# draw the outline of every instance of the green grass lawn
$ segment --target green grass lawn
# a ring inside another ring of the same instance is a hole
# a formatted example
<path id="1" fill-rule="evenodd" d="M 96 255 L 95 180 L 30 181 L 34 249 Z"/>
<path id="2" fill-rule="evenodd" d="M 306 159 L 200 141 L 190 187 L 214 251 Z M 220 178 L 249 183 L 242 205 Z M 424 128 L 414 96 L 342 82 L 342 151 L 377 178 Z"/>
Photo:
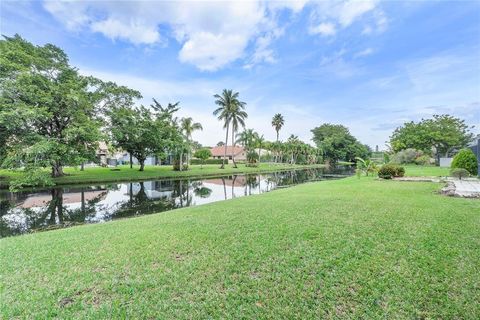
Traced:
<path id="1" fill-rule="evenodd" d="M 417 176 L 442 177 L 449 176 L 450 174 L 450 168 L 446 167 L 431 166 L 411 165 L 405 165 L 406 175 L 411 176 Z"/>
<path id="2" fill-rule="evenodd" d="M 243 164 L 238 164 L 238 168 L 234 168 L 233 165 L 226 165 L 225 169 L 220 169 L 218 165 L 204 165 L 202 169 L 200 165 L 191 165 L 189 170 L 185 171 L 173 171 L 172 166 L 146 166 L 143 172 L 138 171 L 139 166 L 134 166 L 131 170 L 129 166 L 119 166 L 113 170 L 113 168 L 93 167 L 86 168 L 82 172 L 78 168 L 68 167 L 64 170 L 66 175 L 62 177 L 53 179 L 57 185 L 63 185 L 83 183 L 111 182 L 145 180 L 159 178 L 198 177 L 221 175 L 235 173 L 239 173 L 271 172 L 273 171 L 314 167 L 321 167 L 324 165 L 299 165 L 277 164 L 269 164 L 263 163 L 256 167 L 247 167 Z M 9 180 L 19 174 L 19 172 L 4 170 L 0 170 L 0 186 L 7 187 Z"/>
<path id="3" fill-rule="evenodd" d="M 445 197 L 436 193 L 442 184 L 417 182 L 410 183 L 351 177 L 347 179 L 306 184 L 265 194 L 124 220 L 1 239 L 0 244 L 0 318 L 74 318 L 191 319 L 204 318 L 291 319 L 354 318 L 373 319 L 479 319 L 480 312 L 480 200 Z"/>

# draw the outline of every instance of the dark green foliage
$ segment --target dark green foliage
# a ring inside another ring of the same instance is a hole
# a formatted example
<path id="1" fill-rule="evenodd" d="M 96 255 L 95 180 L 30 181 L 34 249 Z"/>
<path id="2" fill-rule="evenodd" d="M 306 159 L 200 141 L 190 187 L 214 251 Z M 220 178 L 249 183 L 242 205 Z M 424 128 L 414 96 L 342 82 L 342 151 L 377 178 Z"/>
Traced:
<path id="1" fill-rule="evenodd" d="M 402 177 L 405 175 L 405 171 L 404 167 L 393 164 L 384 164 L 378 171 L 378 177 L 385 179 L 390 179 L 394 177 Z"/>
<path id="2" fill-rule="evenodd" d="M 43 173 L 37 174 L 41 168 L 51 167 L 52 177 L 63 176 L 63 166 L 79 165 L 84 162 L 95 160 L 98 143 L 103 137 L 100 130 L 103 124 L 102 113 L 117 104 L 126 103 L 141 96 L 137 91 L 103 82 L 98 79 L 81 75 L 76 68 L 70 65 L 67 56 L 61 49 L 50 44 L 35 46 L 17 35 L 13 37 L 5 37 L 0 43 L 0 159 L 2 166 L 10 169 L 25 168 L 25 173 L 29 177 L 21 177 L 19 183 L 36 184 L 34 178 L 38 180 L 38 184 L 44 185 L 46 181 Z"/>
<path id="3" fill-rule="evenodd" d="M 469 171 L 463 168 L 455 168 L 451 170 L 451 176 L 455 177 L 461 180 L 466 177 L 470 176 L 470 175 Z"/>
<path id="4" fill-rule="evenodd" d="M 478 165 L 478 160 L 477 160 L 475 155 L 471 149 L 462 149 L 454 158 L 451 164 L 451 168 L 461 168 L 466 169 L 469 173 L 473 175 L 477 175 Z"/>
<path id="5" fill-rule="evenodd" d="M 351 162 L 355 162 L 355 157 L 365 158 L 369 158 L 371 154 L 371 149 L 366 145 L 360 143 L 349 131 L 344 125 L 336 125 L 326 123 L 312 130 L 313 136 L 313 140 L 319 149 L 323 151 L 324 158 L 335 164 L 340 160 Z"/>
<path id="6" fill-rule="evenodd" d="M 400 127 L 395 130 L 390 138 L 390 144 L 393 151 L 397 152 L 407 148 L 411 148 L 424 151 L 425 153 L 429 153 L 433 147 L 436 151 L 437 157 L 441 156 L 447 156 L 452 149 L 465 147 L 472 138 L 469 126 L 465 124 L 465 121 L 449 115 L 435 115 L 430 119 L 422 119 L 419 123 L 409 122 Z"/>
<path id="7" fill-rule="evenodd" d="M 205 164 L 222 164 L 222 159 L 206 159 L 204 163 Z M 202 161 L 199 159 L 191 159 L 191 164 L 194 165 L 198 165 L 202 164 Z M 228 164 L 228 159 L 225 159 L 225 164 Z"/>

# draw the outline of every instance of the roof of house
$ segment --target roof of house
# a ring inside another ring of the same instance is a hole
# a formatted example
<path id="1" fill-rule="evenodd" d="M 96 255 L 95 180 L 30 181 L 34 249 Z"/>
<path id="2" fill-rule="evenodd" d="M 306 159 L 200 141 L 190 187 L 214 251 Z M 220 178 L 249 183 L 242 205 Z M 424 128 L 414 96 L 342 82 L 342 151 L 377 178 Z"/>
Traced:
<path id="1" fill-rule="evenodd" d="M 226 151 L 227 156 L 238 155 L 244 152 L 244 148 L 242 147 L 237 146 L 233 147 L 231 146 L 227 146 L 227 153 Z M 221 156 L 223 156 L 225 152 L 225 146 L 216 146 L 211 149 L 212 156 L 216 157 Z"/>

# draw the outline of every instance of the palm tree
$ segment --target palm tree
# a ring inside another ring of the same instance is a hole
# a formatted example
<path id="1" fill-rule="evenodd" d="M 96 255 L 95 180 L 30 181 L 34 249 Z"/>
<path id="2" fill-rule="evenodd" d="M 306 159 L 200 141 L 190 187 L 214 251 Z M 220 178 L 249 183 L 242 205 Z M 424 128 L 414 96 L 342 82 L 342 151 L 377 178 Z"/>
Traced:
<path id="1" fill-rule="evenodd" d="M 232 109 L 231 115 L 232 143 L 232 159 L 234 167 L 234 168 L 238 168 L 237 167 L 234 156 L 235 156 L 234 147 L 235 149 L 235 138 L 236 132 L 240 126 L 244 128 L 245 126 L 245 120 L 248 116 L 246 112 L 243 110 L 245 107 L 245 103 L 240 101 L 239 100 Z"/>
<path id="2" fill-rule="evenodd" d="M 272 125 L 275 129 L 277 137 L 276 138 L 277 143 L 279 140 L 279 132 L 283 126 L 284 124 L 284 120 L 283 116 L 279 113 L 276 113 L 272 119 Z"/>
<path id="3" fill-rule="evenodd" d="M 239 94 L 238 92 L 234 92 L 231 90 L 224 89 L 221 95 L 217 94 L 214 95 L 215 100 L 215 104 L 219 106 L 213 113 L 219 120 L 224 122 L 224 127 L 226 130 L 225 147 L 223 160 L 220 168 L 224 169 L 225 165 L 225 161 L 227 152 L 228 136 L 230 125 L 232 121 L 232 113 L 237 113 L 240 111 L 245 112 L 241 109 L 244 109 L 245 103 L 238 100 Z M 239 111 L 235 111 L 235 109 L 239 109 Z M 237 118 L 237 125 L 239 123 Z"/>
<path id="4" fill-rule="evenodd" d="M 263 148 L 265 142 L 264 135 L 261 135 L 257 134 L 256 141 L 256 146 L 258 147 L 259 163 L 261 158 L 261 154 L 262 146 Z"/>
<path id="5" fill-rule="evenodd" d="M 186 137 L 187 143 L 189 147 L 189 151 L 187 155 L 187 165 L 189 165 L 191 148 L 191 143 L 192 133 L 195 131 L 199 130 L 203 130 L 203 128 L 201 124 L 197 122 L 194 122 L 192 118 L 190 117 L 186 117 L 188 118 L 182 118 L 181 121 L 181 128 Z"/>

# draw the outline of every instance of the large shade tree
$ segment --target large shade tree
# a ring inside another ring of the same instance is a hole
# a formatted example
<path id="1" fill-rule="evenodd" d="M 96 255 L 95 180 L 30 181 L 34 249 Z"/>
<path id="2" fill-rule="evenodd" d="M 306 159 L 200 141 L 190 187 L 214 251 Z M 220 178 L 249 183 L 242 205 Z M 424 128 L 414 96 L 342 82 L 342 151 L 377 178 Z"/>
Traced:
<path id="1" fill-rule="evenodd" d="M 397 128 L 395 130 L 390 138 L 390 144 L 392 151 L 397 152 L 404 149 L 411 148 L 424 151 L 429 153 L 433 150 L 437 157 L 443 156 L 448 157 L 449 153 L 454 149 L 460 149 L 465 147 L 472 139 L 473 135 L 470 131 L 471 127 L 466 124 L 465 121 L 450 115 L 445 114 L 443 115 L 435 115 L 431 118 L 422 120 L 418 122 L 408 122 Z"/>
<path id="2" fill-rule="evenodd" d="M 19 36 L 0 39 L 0 115 L 1 141 L 0 156 L 3 166 L 8 168 L 23 167 L 28 176 L 37 176 L 29 172 L 44 167 L 51 167 L 51 177 L 61 177 L 64 165 L 78 165 L 89 160 L 94 160 L 98 142 L 102 137 L 101 130 L 104 119 L 101 114 L 117 102 L 140 97 L 139 92 L 110 83 L 106 83 L 94 78 L 81 75 L 78 70 L 70 65 L 67 55 L 59 48 L 53 45 L 35 46 Z"/>
<path id="3" fill-rule="evenodd" d="M 313 140 L 318 148 L 322 150 L 324 159 L 325 159 L 332 163 L 336 163 L 340 160 L 355 162 L 357 157 L 364 158 L 368 158 L 371 153 L 371 151 L 369 147 L 360 143 L 349 131 L 345 126 L 326 123 L 312 130 L 313 136 Z"/>

